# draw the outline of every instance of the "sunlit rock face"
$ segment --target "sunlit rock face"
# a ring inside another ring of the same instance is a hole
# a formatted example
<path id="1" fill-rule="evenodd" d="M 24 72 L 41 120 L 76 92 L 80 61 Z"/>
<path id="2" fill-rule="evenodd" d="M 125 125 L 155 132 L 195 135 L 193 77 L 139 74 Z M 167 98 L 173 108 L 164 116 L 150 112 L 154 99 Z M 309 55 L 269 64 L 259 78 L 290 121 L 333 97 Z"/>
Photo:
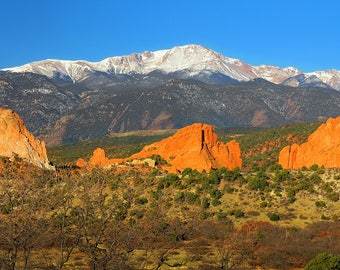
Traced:
<path id="1" fill-rule="evenodd" d="M 126 159 L 107 159 L 103 149 L 96 149 L 89 162 L 90 165 L 102 167 L 119 162 L 132 160 L 149 158 L 153 155 L 158 155 L 165 159 L 169 165 L 165 168 L 171 172 L 180 172 L 187 168 L 195 169 L 201 172 L 204 170 L 208 172 L 212 169 L 217 169 L 223 167 L 229 169 L 233 169 L 237 167 L 242 168 L 242 162 L 240 148 L 239 144 L 234 140 L 227 143 L 218 142 L 217 137 L 211 125 L 198 123 L 185 127 L 181 129 L 172 136 L 155 143 L 146 146 L 139 152 Z"/>
<path id="2" fill-rule="evenodd" d="M 189 168 L 195 169 L 199 171 L 209 171 L 212 169 L 217 169 L 223 167 L 230 169 L 233 169 L 237 167 L 242 168 L 242 161 L 240 157 L 240 149 L 239 145 L 236 141 L 232 141 L 226 144 L 217 141 L 217 137 L 211 125 L 197 123 L 190 126 L 184 127 L 172 136 L 161 141 L 144 147 L 140 152 L 131 156 L 131 158 L 142 158 L 149 157 L 152 155 L 159 155 L 179 171 Z"/>
<path id="3" fill-rule="evenodd" d="M 8 109 L 0 108 L 0 156 L 12 158 L 16 156 L 36 165 L 41 168 L 53 170 L 55 168 L 49 164 L 49 162 L 46 151 L 45 143 L 35 138 L 26 128 L 22 119 L 13 111 Z"/>
<path id="4" fill-rule="evenodd" d="M 340 117 L 336 118 L 330 118 L 323 124 L 312 134 L 308 138 L 307 142 L 300 145 L 295 144 L 286 147 L 281 150 L 279 157 L 279 164 L 281 164 L 283 168 L 294 169 L 298 169 L 304 166 L 309 167 L 315 164 L 329 168 L 340 168 Z"/>

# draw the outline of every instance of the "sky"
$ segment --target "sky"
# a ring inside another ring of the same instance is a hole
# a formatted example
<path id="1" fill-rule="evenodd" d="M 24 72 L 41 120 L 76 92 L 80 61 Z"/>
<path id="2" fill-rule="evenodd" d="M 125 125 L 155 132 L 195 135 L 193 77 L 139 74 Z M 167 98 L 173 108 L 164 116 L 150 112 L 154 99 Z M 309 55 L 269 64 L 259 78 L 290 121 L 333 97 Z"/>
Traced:
<path id="1" fill-rule="evenodd" d="M 126 55 L 137 52 L 161 50 L 188 44 L 197 44 L 205 46 L 228 57 L 236 58 L 252 65 L 273 65 L 281 67 L 293 66 L 305 72 L 333 69 L 340 70 L 340 1 L 334 0 L 181 0 L 0 0 L 0 69 L 22 65 L 30 62 L 49 59 L 100 61 L 108 57 Z"/>

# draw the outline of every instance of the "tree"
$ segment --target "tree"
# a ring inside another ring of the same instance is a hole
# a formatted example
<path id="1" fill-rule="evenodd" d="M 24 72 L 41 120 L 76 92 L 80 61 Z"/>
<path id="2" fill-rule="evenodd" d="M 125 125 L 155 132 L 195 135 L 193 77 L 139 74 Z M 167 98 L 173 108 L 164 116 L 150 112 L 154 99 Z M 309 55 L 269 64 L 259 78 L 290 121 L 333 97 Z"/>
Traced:
<path id="1" fill-rule="evenodd" d="M 340 255 L 335 255 L 327 253 L 321 253 L 308 262 L 304 268 L 306 270 L 336 270 L 340 269 Z"/>
<path id="2" fill-rule="evenodd" d="M 0 269 L 17 269 L 20 261 L 21 269 L 28 269 L 33 267 L 33 263 L 31 259 L 31 250 L 39 245 L 44 231 L 44 225 L 43 218 L 38 213 L 40 198 L 44 195 L 37 190 L 35 190 L 28 179 L 18 179 L 10 177 L 7 179 L 1 179 L 0 188 L 0 205 L 2 217 L 0 219 Z"/>
<path id="3" fill-rule="evenodd" d="M 197 236 L 202 239 L 206 238 L 216 251 L 216 255 L 204 259 L 204 262 L 209 269 L 223 269 L 227 270 L 246 269 L 254 269 L 253 261 L 255 248 L 252 231 L 250 233 L 243 231 L 234 229 L 230 220 L 227 219 L 218 223 L 207 220 L 201 223 L 197 229 L 201 233 Z M 207 247 L 202 246 L 203 249 Z M 197 253 L 200 253 L 198 249 Z"/>

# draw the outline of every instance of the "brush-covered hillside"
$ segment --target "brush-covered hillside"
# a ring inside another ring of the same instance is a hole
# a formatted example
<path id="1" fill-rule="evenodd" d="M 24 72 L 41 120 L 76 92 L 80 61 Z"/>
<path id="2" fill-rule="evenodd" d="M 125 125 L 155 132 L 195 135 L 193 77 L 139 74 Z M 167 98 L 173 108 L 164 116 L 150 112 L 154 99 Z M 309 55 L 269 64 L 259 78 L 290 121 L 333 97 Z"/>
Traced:
<path id="1" fill-rule="evenodd" d="M 240 143 L 244 168 L 231 170 L 223 168 L 206 173 L 187 168 L 180 174 L 167 173 L 158 167 L 165 161 L 159 156 L 154 156 L 155 166 L 144 164 L 135 165 L 129 163 L 112 166 L 108 169 L 79 169 L 74 164 L 79 157 L 88 159 L 95 148 L 102 147 L 109 157 L 126 157 L 140 150 L 143 146 L 169 136 L 173 131 L 121 134 L 48 149 L 49 158 L 56 167 L 56 171 L 42 170 L 18 158 L 12 161 L 7 158 L 1 158 L 0 169 L 0 268 L 5 269 L 301 269 L 316 256 L 322 252 L 340 254 L 339 228 L 340 208 L 339 194 L 340 190 L 340 169 L 325 169 L 316 165 L 298 170 L 286 170 L 277 164 L 278 154 L 281 148 L 293 142 L 303 142 L 321 124 L 311 123 L 268 129 L 255 129 L 251 130 L 235 129 L 217 130 L 219 140 L 226 142 L 234 138 Z"/>

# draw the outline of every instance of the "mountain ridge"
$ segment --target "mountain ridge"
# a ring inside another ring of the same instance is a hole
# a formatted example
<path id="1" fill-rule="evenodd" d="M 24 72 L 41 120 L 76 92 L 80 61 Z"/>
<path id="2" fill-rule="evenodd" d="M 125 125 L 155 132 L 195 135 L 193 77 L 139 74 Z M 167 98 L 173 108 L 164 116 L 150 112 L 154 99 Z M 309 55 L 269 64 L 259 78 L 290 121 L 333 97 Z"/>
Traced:
<path id="1" fill-rule="evenodd" d="M 45 61 L 45 66 L 31 64 L 21 69 L 31 68 L 30 72 L 17 72 L 0 70 L 0 98 L 2 107 L 14 110 L 21 116 L 31 132 L 41 140 L 46 141 L 49 146 L 99 137 L 113 133 L 142 130 L 177 129 L 198 122 L 210 124 L 216 127 L 270 127 L 295 123 L 320 121 L 340 115 L 340 92 L 332 88 L 320 79 L 321 75 L 336 86 L 338 70 L 308 76 L 293 67 L 281 68 L 262 65 L 255 68 L 237 59 L 227 58 L 202 46 L 188 45 L 172 49 L 105 59 L 104 63 L 99 63 L 104 70 L 95 70 L 92 63 L 77 61 Z M 115 62 L 118 66 L 114 66 L 111 62 Z"/>
<path id="2" fill-rule="evenodd" d="M 307 77 L 315 76 L 322 82 L 337 90 L 340 90 L 340 71 L 334 69 L 332 70 L 318 71 L 305 73 L 296 68 L 292 67 L 281 68 L 277 66 L 265 65 L 253 66 L 235 58 L 229 58 L 206 47 L 194 44 L 177 46 L 167 50 L 147 51 L 140 53 L 134 53 L 129 55 L 108 57 L 98 62 L 92 62 L 84 60 L 65 60 L 49 59 L 36 62 L 32 62 L 22 66 L 9 68 L 2 70 L 14 72 L 31 72 L 53 78 L 59 77 L 64 80 L 68 80 L 74 83 L 83 81 L 87 79 L 96 72 L 102 73 L 106 75 L 147 74 L 158 70 L 168 74 L 178 72 L 186 71 L 185 77 L 190 77 L 195 76 L 202 72 L 211 73 L 211 74 L 218 73 L 229 77 L 238 81 L 248 81 L 257 78 L 262 78 L 274 83 L 279 84 L 290 78 L 303 74 Z"/>

